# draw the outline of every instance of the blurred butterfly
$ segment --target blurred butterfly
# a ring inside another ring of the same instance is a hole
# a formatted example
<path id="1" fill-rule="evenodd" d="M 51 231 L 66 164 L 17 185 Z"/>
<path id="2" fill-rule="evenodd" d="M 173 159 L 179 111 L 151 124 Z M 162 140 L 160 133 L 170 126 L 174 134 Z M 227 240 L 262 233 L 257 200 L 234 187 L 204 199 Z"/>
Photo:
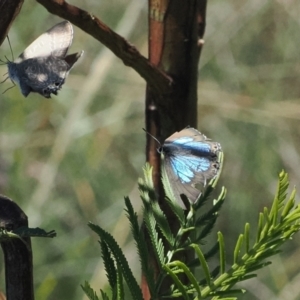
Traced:
<path id="1" fill-rule="evenodd" d="M 163 159 L 163 165 L 173 190 L 175 196 L 180 206 L 185 209 L 185 206 L 180 195 L 185 194 L 193 204 L 200 197 L 201 192 L 197 187 L 201 186 L 204 187 L 208 181 L 216 176 L 220 167 L 220 164 L 218 160 L 218 154 L 221 150 L 221 146 L 218 142 L 213 142 L 200 132 L 193 128 L 187 128 L 175 133 L 166 139 L 164 143 L 158 150 L 161 154 Z"/>
<path id="2" fill-rule="evenodd" d="M 12 62 L 8 61 L 8 74 L 11 80 L 19 85 L 22 93 L 26 98 L 30 92 L 36 92 L 47 98 L 51 98 L 51 94 L 57 95 L 58 90 L 60 90 L 69 72 L 73 66 L 82 55 L 84 51 L 68 55 L 67 52 L 73 40 L 73 29 L 71 23 L 67 21 L 63 21 L 50 29 L 33 41 L 16 60 Z"/>

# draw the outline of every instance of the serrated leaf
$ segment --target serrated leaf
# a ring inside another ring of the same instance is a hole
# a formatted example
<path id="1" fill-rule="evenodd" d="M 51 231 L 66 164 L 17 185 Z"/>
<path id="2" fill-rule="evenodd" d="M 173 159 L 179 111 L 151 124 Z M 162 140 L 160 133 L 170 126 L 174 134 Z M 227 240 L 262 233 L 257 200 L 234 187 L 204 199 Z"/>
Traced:
<path id="1" fill-rule="evenodd" d="M 219 212 L 223 204 L 225 199 L 220 199 L 222 200 L 219 200 L 204 214 L 199 217 L 196 221 L 195 225 L 198 227 L 198 226 L 202 226 L 213 217 L 217 218 L 216 217 L 217 213 Z"/>
<path id="2" fill-rule="evenodd" d="M 161 268 L 164 261 L 165 254 L 164 253 L 164 247 L 161 238 L 160 239 L 156 228 L 156 221 L 152 212 L 146 209 L 144 211 L 144 220 L 153 247 L 153 251 L 160 268 Z"/>
<path id="3" fill-rule="evenodd" d="M 142 230 L 140 230 L 138 222 L 138 217 L 136 213 L 134 211 L 131 203 L 128 197 L 126 197 L 125 200 L 126 209 L 131 226 L 133 236 L 137 246 L 138 252 L 139 255 L 143 273 L 146 278 L 147 282 L 150 292 L 151 295 L 155 295 L 155 285 L 154 274 L 153 270 L 149 264 L 149 255 L 148 246 L 145 240 Z"/>
<path id="4" fill-rule="evenodd" d="M 117 283 L 117 270 L 113 259 L 111 255 L 111 252 L 108 247 L 105 241 L 101 239 L 99 243 L 100 243 L 101 250 L 104 266 L 109 283 L 109 284 L 111 288 L 113 294 Z"/>
<path id="5" fill-rule="evenodd" d="M 101 293 L 102 300 L 109 300 L 109 297 L 108 296 L 104 291 L 100 289 L 100 293 Z"/>
<path id="6" fill-rule="evenodd" d="M 84 285 L 81 285 L 82 290 L 84 291 L 87 297 L 91 300 L 99 300 L 99 299 L 95 291 L 91 288 L 90 284 L 86 281 L 85 281 Z M 103 296 L 102 297 L 104 300 Z"/>
<path id="7" fill-rule="evenodd" d="M 158 203 L 154 203 L 153 202 L 152 207 L 153 214 L 156 220 L 156 223 L 166 240 L 169 244 L 171 248 L 174 246 L 175 242 L 175 237 L 174 237 L 170 227 L 167 219 L 165 215 L 159 206 Z"/>
<path id="8" fill-rule="evenodd" d="M 121 269 L 125 279 L 127 283 L 131 294 L 134 300 L 142 300 L 143 298 L 142 293 L 138 284 L 136 280 L 122 251 L 119 246 L 111 235 L 100 227 L 94 224 L 90 223 L 89 222 L 89 227 L 98 234 L 101 239 L 103 239 L 109 248 L 114 257 L 114 258 L 118 265 Z"/>
<path id="9" fill-rule="evenodd" d="M 216 222 L 217 218 L 216 214 L 215 216 L 214 214 L 201 231 L 196 238 L 195 242 L 198 243 L 208 235 L 212 230 Z M 197 225 L 196 226 L 197 228 Z"/>
<path id="10" fill-rule="evenodd" d="M 122 269 L 117 263 L 117 272 L 118 270 L 117 275 L 117 294 L 116 292 L 117 296 L 116 299 L 119 300 L 124 300 L 125 298 L 124 287 L 123 282 Z"/>

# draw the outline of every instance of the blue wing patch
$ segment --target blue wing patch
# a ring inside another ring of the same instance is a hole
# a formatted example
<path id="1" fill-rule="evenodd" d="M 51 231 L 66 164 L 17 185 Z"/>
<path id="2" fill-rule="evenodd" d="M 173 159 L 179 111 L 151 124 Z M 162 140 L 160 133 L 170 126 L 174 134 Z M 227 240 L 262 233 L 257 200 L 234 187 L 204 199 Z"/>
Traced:
<path id="1" fill-rule="evenodd" d="M 182 183 L 188 183 L 192 181 L 195 172 L 203 172 L 208 170 L 210 166 L 210 162 L 207 158 L 203 157 L 197 157 L 179 156 L 175 156 L 171 158 L 170 159 L 170 160 L 172 167 L 173 172 L 175 173 Z"/>
<path id="2" fill-rule="evenodd" d="M 183 137 L 173 141 L 173 144 L 184 147 L 182 148 L 184 149 L 188 149 L 193 150 L 199 152 L 208 153 L 211 151 L 211 147 L 208 143 L 199 141 L 194 141 L 194 139 L 190 137 Z"/>

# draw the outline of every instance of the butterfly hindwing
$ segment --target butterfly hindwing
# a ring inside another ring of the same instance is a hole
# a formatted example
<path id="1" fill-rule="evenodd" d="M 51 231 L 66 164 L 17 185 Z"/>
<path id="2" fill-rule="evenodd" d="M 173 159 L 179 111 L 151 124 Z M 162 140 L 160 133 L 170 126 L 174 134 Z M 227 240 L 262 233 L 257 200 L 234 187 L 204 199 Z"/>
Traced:
<path id="1" fill-rule="evenodd" d="M 170 182 L 173 188 L 174 193 L 180 205 L 185 208 L 180 195 L 185 194 L 194 203 L 202 192 L 196 187 L 204 187 L 208 181 L 216 176 L 219 169 L 218 154 L 221 150 L 221 147 L 219 143 L 213 142 L 194 128 L 187 128 L 175 133 L 165 140 L 165 142 L 161 148 L 164 159 L 164 165 Z"/>
<path id="2" fill-rule="evenodd" d="M 47 98 L 50 98 L 51 93 L 56 94 L 61 87 L 64 82 L 68 72 L 69 66 L 64 60 L 53 57 L 43 57 L 30 59 L 26 60 L 21 63 L 16 65 L 17 77 L 21 79 L 19 83 L 23 96 L 27 96 L 31 91 L 37 92 Z M 16 81 L 16 78 L 12 78 Z"/>

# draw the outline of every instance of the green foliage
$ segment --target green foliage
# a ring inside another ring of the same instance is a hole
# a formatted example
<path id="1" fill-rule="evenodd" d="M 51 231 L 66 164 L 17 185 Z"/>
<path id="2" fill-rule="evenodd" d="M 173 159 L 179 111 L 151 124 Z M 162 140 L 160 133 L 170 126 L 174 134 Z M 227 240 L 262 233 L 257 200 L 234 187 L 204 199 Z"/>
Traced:
<path id="1" fill-rule="evenodd" d="M 34 228 L 25 227 L 21 227 L 16 229 L 13 231 L 16 235 L 17 234 L 22 237 L 44 237 L 51 238 L 56 237 L 56 232 L 53 230 L 46 232 L 45 230 L 38 227 Z"/>
<path id="2" fill-rule="evenodd" d="M 99 299 L 96 293 L 90 286 L 88 282 L 85 282 L 85 284 L 80 286 L 82 287 L 82 288 L 85 293 L 90 300 L 99 300 Z M 109 299 L 107 295 L 102 291 L 101 290 L 102 298 L 103 299 Z"/>
<path id="3" fill-rule="evenodd" d="M 41 237 L 52 238 L 56 236 L 56 232 L 53 230 L 46 232 L 45 230 L 38 227 L 34 228 L 25 227 L 21 227 L 11 231 L 5 230 L 0 228 L 0 240 L 3 238 L 12 237 L 10 238 L 16 237 L 16 239 L 18 235 L 18 238 L 31 237 Z"/>
<path id="4" fill-rule="evenodd" d="M 89 227 L 98 234 L 102 242 L 105 242 L 107 247 L 111 253 L 115 260 L 115 263 L 117 267 L 117 281 L 116 286 L 114 281 L 110 282 L 114 285 L 110 287 L 114 290 L 117 289 L 116 296 L 124 295 L 122 280 L 122 274 L 123 274 L 131 293 L 133 299 L 138 299 L 136 300 L 142 299 L 142 294 L 136 279 L 135 279 L 127 261 L 121 249 L 111 235 L 98 226 L 91 223 L 89 223 Z M 110 257 L 106 259 L 110 263 Z M 124 299 L 118 297 L 114 299 Z M 103 257 L 106 253 L 102 253 Z M 108 277 L 112 277 L 109 274 Z M 110 268 L 113 269 L 115 268 Z"/>
<path id="5" fill-rule="evenodd" d="M 237 295 L 246 292 L 241 289 L 233 289 L 236 283 L 257 276 L 254 272 L 270 264 L 266 259 L 278 253 L 281 245 L 292 237 L 300 228 L 300 207 L 295 206 L 295 188 L 287 201 L 287 190 L 289 185 L 287 173 L 283 171 L 279 174 L 279 181 L 273 204 L 269 211 L 266 207 L 259 217 L 257 233 L 254 244 L 250 244 L 250 224 L 245 224 L 244 232 L 238 237 L 233 254 L 232 266 L 226 269 L 225 250 L 225 240 L 223 234 L 219 231 L 217 244 L 204 254 L 201 248 L 200 241 L 208 235 L 214 225 L 220 209 L 224 201 L 226 193 L 224 187 L 217 200 L 213 200 L 213 206 L 204 214 L 198 215 L 197 210 L 207 201 L 215 187 L 218 177 L 211 181 L 207 189 L 199 198 L 196 204 L 191 204 L 187 211 L 183 211 L 176 202 L 172 194 L 172 189 L 167 177 L 163 173 L 163 182 L 166 194 L 166 198 L 177 219 L 179 228 L 176 234 L 172 232 L 163 211 L 159 207 L 153 187 L 151 166 L 146 165 L 144 172 L 145 179 L 139 181 L 139 187 L 144 209 L 144 225 L 147 229 L 147 234 L 150 238 L 144 236 L 144 231 L 139 226 L 137 217 L 129 198 L 125 198 L 126 211 L 139 255 L 143 273 L 147 281 L 152 299 L 172 298 L 181 297 L 185 299 L 237 299 Z M 99 236 L 104 263 L 112 293 L 110 298 L 102 292 L 102 299 L 126 299 L 123 284 L 123 277 L 126 281 L 133 299 L 142 299 L 142 294 L 137 282 L 134 278 L 125 257 L 116 242 L 110 234 L 94 224 L 88 224 Z M 207 258 L 215 254 L 219 250 L 219 266 L 214 270 L 210 269 Z M 178 259 L 178 254 L 187 252 L 191 248 L 196 259 L 192 261 L 183 261 Z M 154 254 L 159 271 L 159 276 L 155 278 L 150 262 Z M 86 283 L 84 290 L 91 299 L 97 299 L 95 294 Z M 197 278 L 194 271 L 195 265 L 200 267 L 205 278 Z M 162 282 L 168 278 L 172 283 L 167 290 L 162 290 Z"/>
<path id="6" fill-rule="evenodd" d="M 7 241 L 10 239 L 17 239 L 21 240 L 28 248 L 28 246 L 26 242 L 23 238 L 32 237 L 39 237 L 52 238 L 56 236 L 56 232 L 53 230 L 47 232 L 43 229 L 36 227 L 38 228 L 21 227 L 14 230 L 10 230 L 4 229 L 0 227 L 0 242 Z M 29 246 L 29 251 L 32 251 L 31 250 Z"/>

